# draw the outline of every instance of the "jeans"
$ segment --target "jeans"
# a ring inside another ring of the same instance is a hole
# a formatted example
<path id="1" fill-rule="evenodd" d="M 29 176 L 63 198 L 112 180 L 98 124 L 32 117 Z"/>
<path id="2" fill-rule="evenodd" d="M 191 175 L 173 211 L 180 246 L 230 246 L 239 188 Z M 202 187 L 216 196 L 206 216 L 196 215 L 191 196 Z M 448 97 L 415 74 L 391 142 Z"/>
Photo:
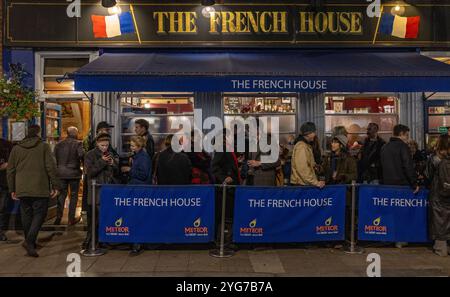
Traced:
<path id="1" fill-rule="evenodd" d="M 75 220 L 75 215 L 78 199 L 79 186 L 80 184 L 80 179 L 61 179 L 62 189 L 60 194 L 57 200 L 57 219 L 61 219 L 63 216 L 64 207 L 69 188 L 70 186 L 70 196 L 69 211 L 68 216 L 69 222 Z"/>
<path id="2" fill-rule="evenodd" d="M 0 187 L 0 235 L 4 233 L 5 230 L 6 232 L 7 222 L 6 223 L 7 216 L 6 212 L 7 210 L 7 203 L 9 198 L 9 194 L 8 190 Z"/>
<path id="3" fill-rule="evenodd" d="M 39 232 L 45 220 L 47 215 L 48 209 L 49 198 L 25 197 L 20 197 L 20 203 L 22 224 L 24 232 L 25 240 L 28 245 L 35 245 Z"/>

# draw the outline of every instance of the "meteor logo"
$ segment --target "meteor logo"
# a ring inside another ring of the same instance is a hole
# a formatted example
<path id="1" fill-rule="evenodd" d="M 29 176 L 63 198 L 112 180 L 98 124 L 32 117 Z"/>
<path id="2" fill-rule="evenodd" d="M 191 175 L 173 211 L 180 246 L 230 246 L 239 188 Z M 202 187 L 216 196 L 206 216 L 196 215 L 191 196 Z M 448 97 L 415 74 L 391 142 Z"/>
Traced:
<path id="1" fill-rule="evenodd" d="M 240 236 L 249 236 L 256 237 L 263 236 L 264 234 L 264 229 L 261 227 L 257 227 L 257 220 L 256 218 L 249 222 L 248 227 L 241 227 L 240 230 Z"/>
<path id="2" fill-rule="evenodd" d="M 129 227 L 125 226 L 123 226 L 123 223 L 124 221 L 122 217 L 115 221 L 114 226 L 107 226 L 105 227 L 105 231 L 106 235 L 111 236 L 129 236 L 130 230 L 129 232 Z"/>
<path id="3" fill-rule="evenodd" d="M 334 218 L 330 217 L 329 218 L 325 220 L 324 225 L 322 225 L 316 226 L 316 234 L 322 235 L 333 234 L 337 234 L 339 231 L 339 226 L 334 224 L 333 223 L 333 219 Z"/>
<path id="4" fill-rule="evenodd" d="M 200 217 L 193 222 L 192 226 L 185 227 L 184 230 L 185 236 L 208 236 L 208 227 L 202 226 L 202 222 Z"/>
<path id="5" fill-rule="evenodd" d="M 379 218 L 374 219 L 372 223 L 372 225 L 365 225 L 364 227 L 364 231 L 366 234 L 381 235 L 386 235 L 387 233 L 387 226 L 380 224 L 382 223 L 381 218 L 382 217 L 377 217 Z"/>

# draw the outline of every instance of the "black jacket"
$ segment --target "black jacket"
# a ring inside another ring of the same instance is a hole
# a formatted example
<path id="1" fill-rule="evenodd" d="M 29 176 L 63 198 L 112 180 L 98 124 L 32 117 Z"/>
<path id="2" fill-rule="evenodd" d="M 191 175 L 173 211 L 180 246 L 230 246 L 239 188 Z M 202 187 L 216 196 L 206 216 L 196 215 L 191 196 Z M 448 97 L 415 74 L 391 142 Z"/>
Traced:
<path id="1" fill-rule="evenodd" d="M 147 134 L 143 136 L 145 138 L 146 142 L 145 147 L 146 151 L 150 158 L 152 160 L 155 153 L 155 147 L 154 140 L 151 134 L 147 132 Z"/>
<path id="2" fill-rule="evenodd" d="M 156 166 L 156 176 L 158 185 L 184 185 L 191 184 L 191 179 L 192 167 L 191 162 L 188 157 L 185 153 L 178 153 L 174 152 L 171 148 L 167 148 L 158 154 L 155 159 L 157 163 Z"/>
<path id="3" fill-rule="evenodd" d="M 384 145 L 381 151 L 382 181 L 383 184 L 390 185 L 408 185 L 414 188 L 417 186 L 417 178 L 412 157 L 410 151 L 409 146 L 399 138 L 392 137 L 388 143 Z"/>
<path id="4" fill-rule="evenodd" d="M 4 163 L 8 162 L 9 156 L 11 152 L 13 146 L 12 143 L 6 140 L 0 138 L 0 160 L 3 160 Z M 8 187 L 7 179 L 6 174 L 6 169 L 4 170 L 0 170 L 0 188 L 4 188 L 7 189 Z M 0 164 L 1 166 L 1 161 Z"/>
<path id="5" fill-rule="evenodd" d="M 233 185 L 239 185 L 239 181 L 240 179 L 239 175 L 239 171 L 232 153 L 230 152 L 215 152 L 212 162 L 212 172 L 216 183 L 221 184 L 224 182 L 227 177 L 231 177 L 233 180 Z"/>
<path id="6" fill-rule="evenodd" d="M 69 137 L 64 140 L 58 143 L 55 147 L 54 152 L 57 164 L 57 170 L 58 178 L 63 179 L 81 179 L 81 164 L 84 154 L 82 142 L 70 137 Z"/>
<path id="7" fill-rule="evenodd" d="M 360 163 L 361 167 L 360 178 L 361 181 L 365 181 L 382 180 L 382 172 L 380 158 L 382 148 L 386 143 L 382 138 L 378 137 L 373 141 L 368 138 L 367 137 L 362 148 L 362 154 Z"/>
<path id="8" fill-rule="evenodd" d="M 105 161 L 102 158 L 103 153 L 97 148 L 95 148 L 87 153 L 85 157 L 85 168 L 87 176 L 88 192 L 88 204 L 92 204 L 92 181 L 95 180 L 97 184 L 112 184 L 116 183 L 116 177 L 119 172 L 119 167 L 115 159 L 113 165 L 110 165 Z M 96 204 L 99 204 L 99 199 L 97 199 Z M 99 190 L 96 191 L 98 197 Z"/>

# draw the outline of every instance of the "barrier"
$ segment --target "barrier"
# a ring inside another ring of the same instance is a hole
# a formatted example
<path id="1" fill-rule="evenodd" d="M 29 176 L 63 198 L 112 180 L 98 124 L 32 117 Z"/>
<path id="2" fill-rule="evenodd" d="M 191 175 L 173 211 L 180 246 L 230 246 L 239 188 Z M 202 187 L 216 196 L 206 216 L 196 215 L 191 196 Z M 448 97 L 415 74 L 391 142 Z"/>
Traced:
<path id="1" fill-rule="evenodd" d="M 337 185 L 327 186 L 322 189 L 314 187 L 270 187 L 215 185 L 200 186 L 196 185 L 172 186 L 96 185 L 94 180 L 92 187 L 93 196 L 92 211 L 92 219 L 95 223 L 95 197 L 96 187 L 101 186 L 100 221 L 100 242 L 141 243 L 205 243 L 213 241 L 215 229 L 215 187 L 223 187 L 219 248 L 210 252 L 211 256 L 223 258 L 232 256 L 234 252 L 226 248 L 225 235 L 225 212 L 227 201 L 227 188 L 236 187 L 233 228 L 233 241 L 237 243 L 274 243 L 332 241 L 341 241 L 345 239 L 345 226 L 346 198 L 348 185 Z M 357 246 L 356 233 L 356 197 L 358 192 L 358 240 L 391 242 L 428 242 L 427 223 L 428 190 L 422 190 L 414 195 L 409 187 L 351 184 L 352 198 L 351 202 L 350 245 L 344 249 L 346 253 L 355 254 L 364 251 Z M 89 249 L 82 251 L 85 256 L 102 256 L 106 251 L 97 248 L 96 239 L 97 230 L 92 222 L 92 241 Z"/>
<path id="2" fill-rule="evenodd" d="M 97 206 L 96 199 L 96 189 L 97 187 L 96 180 L 92 180 L 92 192 L 91 211 L 92 215 L 91 216 L 92 220 L 91 225 L 91 239 L 90 248 L 85 250 L 82 250 L 81 253 L 84 256 L 89 257 L 93 257 L 100 256 L 106 254 L 106 250 L 98 248 L 97 244 L 96 235 L 97 231 L 96 224 L 96 210 Z"/>
<path id="3" fill-rule="evenodd" d="M 220 225 L 221 227 L 220 232 L 220 236 L 219 249 L 212 250 L 210 253 L 210 256 L 220 258 L 226 258 L 230 257 L 234 255 L 234 251 L 230 249 L 226 249 L 225 246 L 225 222 L 226 210 L 227 184 L 223 182 L 222 187 L 223 187 L 222 194 L 222 200 L 221 217 L 221 221 Z"/>
<path id="4" fill-rule="evenodd" d="M 123 243 L 202 243 L 211 242 L 214 238 L 214 187 L 189 185 L 185 186 L 140 186 L 130 185 L 125 187 L 116 185 L 104 185 L 101 190 L 101 206 L 99 227 L 101 242 Z"/>
<path id="5" fill-rule="evenodd" d="M 355 224 L 356 220 L 356 187 L 357 185 L 355 181 L 352 181 L 351 188 L 351 211 L 350 232 L 350 243 L 348 246 L 344 246 L 343 249 L 345 253 L 350 254 L 362 254 L 365 250 L 357 245 L 356 236 Z"/>
<path id="6" fill-rule="evenodd" d="M 358 240 L 392 242 L 428 242 L 428 221 L 427 217 L 428 211 L 428 191 L 422 189 L 416 194 L 408 187 L 372 185 L 359 185 L 359 207 Z"/>
<path id="7" fill-rule="evenodd" d="M 343 185 L 335 185 L 320 189 L 316 187 L 237 187 L 235 197 L 235 206 L 233 236 L 234 243 L 253 243 L 302 242 L 344 240 L 345 232 L 345 206 L 347 187 Z"/>

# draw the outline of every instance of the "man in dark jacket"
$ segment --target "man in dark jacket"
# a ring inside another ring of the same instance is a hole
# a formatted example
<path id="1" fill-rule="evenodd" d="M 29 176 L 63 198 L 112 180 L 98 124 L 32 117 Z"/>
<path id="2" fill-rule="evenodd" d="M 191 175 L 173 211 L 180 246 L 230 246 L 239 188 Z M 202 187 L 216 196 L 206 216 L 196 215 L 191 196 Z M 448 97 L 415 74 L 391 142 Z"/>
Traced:
<path id="1" fill-rule="evenodd" d="M 390 185 L 403 185 L 410 186 L 416 194 L 419 190 L 417 182 L 417 178 L 412 157 L 407 142 L 409 138 L 409 127 L 399 124 L 394 127 L 393 132 L 393 136 L 387 144 L 382 147 L 381 154 L 382 178 L 383 184 Z"/>
<path id="2" fill-rule="evenodd" d="M 68 220 L 68 225 L 75 225 L 81 218 L 75 218 L 75 213 L 78 200 L 78 195 L 81 176 L 81 164 L 84 153 L 82 142 L 78 140 L 78 129 L 75 127 L 69 127 L 67 130 L 67 138 L 56 145 L 54 153 L 56 158 L 58 178 L 61 180 L 62 186 L 61 192 L 58 198 L 57 207 L 57 217 L 54 223 L 56 225 L 60 225 L 63 214 L 65 202 L 70 186 L 70 198 Z"/>
<path id="3" fill-rule="evenodd" d="M 86 249 L 91 241 L 92 237 L 92 215 L 93 217 L 92 209 L 93 197 L 92 188 L 93 180 L 95 180 L 97 184 L 111 184 L 115 183 L 119 170 L 117 161 L 109 150 L 111 140 L 111 136 L 106 133 L 99 133 L 96 138 L 96 147 L 85 155 L 85 160 L 84 164 L 87 178 L 86 182 L 87 184 L 87 203 L 89 206 L 87 210 L 88 218 L 88 229 L 85 240 L 82 245 L 82 249 Z M 98 205 L 100 204 L 99 191 L 96 191 L 95 212 L 98 213 Z M 98 215 L 96 215 L 95 225 L 98 230 Z M 96 245 L 98 241 L 98 236 L 96 239 Z"/>
<path id="4" fill-rule="evenodd" d="M 96 141 L 95 137 L 101 134 L 107 134 L 112 135 L 112 129 L 114 126 L 105 121 L 100 121 L 96 127 L 95 134 L 94 136 L 92 128 L 87 137 L 83 141 L 84 154 L 96 148 Z M 82 211 L 82 214 L 87 214 L 88 209 L 88 205 L 87 201 L 88 199 L 87 194 L 88 192 L 87 183 L 83 183 Z M 114 149 L 110 143 L 108 150 L 114 158 L 118 163 L 119 157 L 118 153 Z M 85 171 L 83 175 L 83 180 L 88 180 Z"/>
<path id="5" fill-rule="evenodd" d="M 217 151 L 214 154 L 212 162 L 212 172 L 216 182 L 216 184 L 239 185 L 241 184 L 241 176 L 239 170 L 237 157 L 235 152 L 232 152 L 232 146 L 228 140 L 227 133 L 232 134 L 225 128 L 222 135 L 216 137 L 223 137 L 223 152 Z M 234 208 L 234 194 L 235 188 L 231 187 L 226 189 L 226 203 L 225 215 L 226 221 L 225 228 L 227 231 L 227 242 L 230 242 L 232 237 L 233 212 Z M 215 222 L 217 241 L 218 241 L 220 234 L 219 230 L 220 218 L 221 209 L 223 196 L 223 188 L 218 189 L 215 201 L 216 203 L 215 212 L 216 210 Z"/>
<path id="6" fill-rule="evenodd" d="M 156 176 L 158 185 L 184 185 L 191 184 L 192 165 L 190 160 L 188 156 L 183 152 L 178 153 L 173 151 L 171 144 L 174 135 L 170 135 L 166 137 L 165 142 L 166 149 L 160 152 L 156 157 Z"/>
<path id="7" fill-rule="evenodd" d="M 374 123 L 369 123 L 367 130 L 367 138 L 366 138 L 362 148 L 361 158 L 360 162 L 361 168 L 359 179 L 362 183 L 363 182 L 374 184 L 379 184 L 382 176 L 382 172 L 380 156 L 382 147 L 385 145 L 385 141 L 380 137 L 378 135 L 379 128 L 378 124 Z"/>
<path id="8" fill-rule="evenodd" d="M 223 152 L 214 152 L 212 163 L 212 172 L 216 182 L 218 184 L 240 185 L 241 179 L 238 165 L 238 161 L 236 153 L 232 151 L 230 143 L 227 138 L 227 130 L 224 128 L 222 137 L 223 137 Z"/>
<path id="9" fill-rule="evenodd" d="M 8 187 L 14 200 L 20 200 L 22 223 L 25 237 L 25 241 L 23 245 L 29 256 L 38 257 L 36 250 L 36 241 L 40 230 L 45 220 L 47 214 L 48 208 L 49 197 L 53 198 L 57 197 L 60 187 L 60 182 L 57 177 L 56 168 L 56 163 L 52 154 L 50 146 L 46 143 L 42 142 L 39 136 L 40 132 L 40 127 L 36 125 L 31 125 L 28 130 L 28 134 L 26 138 L 14 147 L 9 157 L 7 171 Z"/>
<path id="10" fill-rule="evenodd" d="M 4 232 L 7 224 L 6 219 L 7 204 L 10 196 L 9 194 L 6 174 L 6 170 L 8 165 L 8 160 L 10 153 L 12 149 L 12 143 L 4 139 L 0 138 L 0 241 L 7 241 L 7 238 Z"/>
<path id="11" fill-rule="evenodd" d="M 139 119 L 135 121 L 135 131 L 136 135 L 143 137 L 146 142 L 145 147 L 146 151 L 150 158 L 152 160 L 155 153 L 155 148 L 154 140 L 152 136 L 149 132 L 149 122 L 143 119 Z"/>

